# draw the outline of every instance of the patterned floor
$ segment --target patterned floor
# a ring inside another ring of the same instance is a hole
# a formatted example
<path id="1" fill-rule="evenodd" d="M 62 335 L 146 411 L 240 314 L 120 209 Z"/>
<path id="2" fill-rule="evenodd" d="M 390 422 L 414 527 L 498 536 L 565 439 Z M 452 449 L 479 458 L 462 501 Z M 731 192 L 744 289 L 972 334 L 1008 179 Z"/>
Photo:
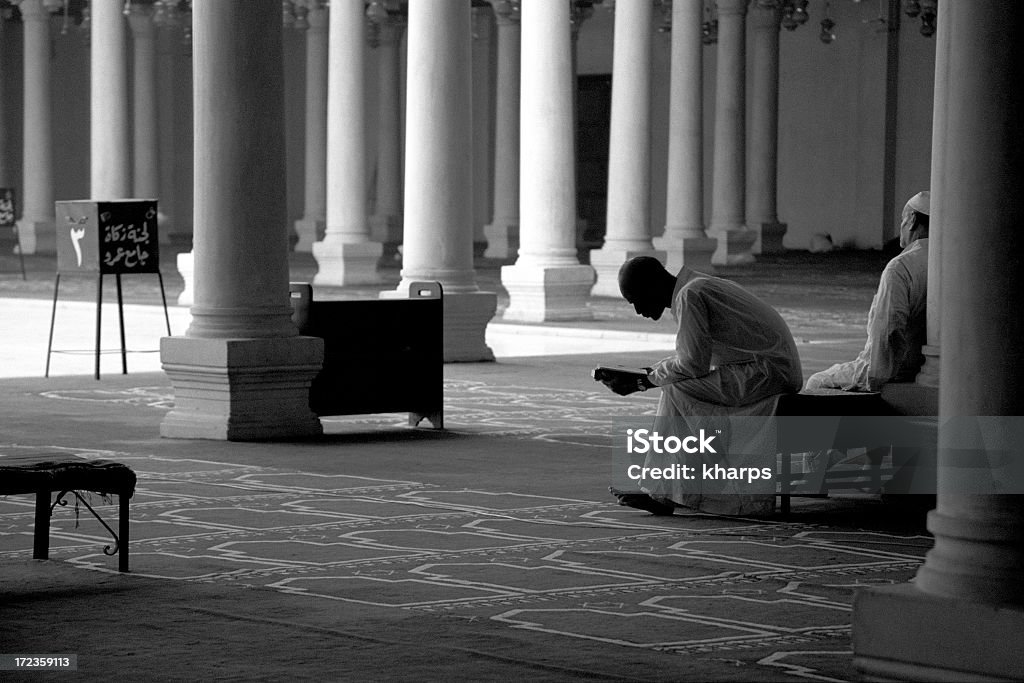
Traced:
<path id="1" fill-rule="evenodd" d="M 496 652 L 506 631 L 537 645 L 572 650 L 576 643 L 599 644 L 614 658 L 635 650 L 735 672 L 735 680 L 852 680 L 849 618 L 856 588 L 911 580 L 931 542 L 926 536 L 845 523 L 841 511 L 787 522 L 691 515 L 657 518 L 609 503 L 595 490 L 570 499 L 510 490 L 499 475 L 472 487 L 450 486 L 414 477 L 313 473 L 296 466 L 271 467 L 136 451 L 32 446 L 125 462 L 140 474 L 139 490 L 132 504 L 132 573 L 167 581 L 253 587 L 276 592 L 307 606 L 336 604 L 375 615 L 435 615 L 455 619 L 479 636 L 474 648 Z M 637 405 L 606 393 L 560 390 L 473 381 L 448 381 L 446 388 L 446 426 L 473 438 L 473 448 L 512 441 L 540 448 L 594 451 L 592 470 L 605 467 L 611 415 L 637 415 Z M 106 533 L 85 511 L 57 510 L 52 529 L 52 556 L 84 568 L 113 573 L 117 561 L 102 553 Z M 40 392 L 46 399 L 166 409 L 169 388 L 148 386 L 121 390 L 90 388 Z M 28 497 L 0 498 L 0 560 L 27 557 L 31 543 L 32 500 Z M 332 418 L 329 428 L 342 431 L 400 423 L 402 415 Z M 643 397 L 645 414 L 654 409 L 654 397 Z M 113 508 L 99 505 L 100 514 L 113 515 Z"/>

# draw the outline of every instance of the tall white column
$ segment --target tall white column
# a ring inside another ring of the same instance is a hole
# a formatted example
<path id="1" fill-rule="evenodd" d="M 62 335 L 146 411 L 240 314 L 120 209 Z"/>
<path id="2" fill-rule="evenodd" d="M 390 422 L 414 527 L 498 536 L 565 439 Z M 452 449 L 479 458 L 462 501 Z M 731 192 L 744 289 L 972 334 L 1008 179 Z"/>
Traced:
<path id="1" fill-rule="evenodd" d="M 493 205 L 493 215 L 490 223 L 483 228 L 488 244 L 483 256 L 493 259 L 512 260 L 517 256 L 519 244 L 519 143 L 520 65 L 521 35 L 518 6 L 510 2 L 493 1 L 497 30 L 497 49 Z"/>
<path id="2" fill-rule="evenodd" d="M 931 233 L 941 234 L 941 281 L 928 284 L 942 289 L 939 418 L 939 467 L 937 509 L 928 514 L 928 528 L 936 539 L 913 583 L 859 592 L 854 608 L 854 664 L 874 680 L 1022 680 L 1024 660 L 1020 646 L 1024 625 L 1024 588 L 1019 570 L 1024 563 L 1024 495 L 977 494 L 961 487 L 979 473 L 966 469 L 965 454 L 979 448 L 1003 449 L 999 456 L 1019 463 L 1019 429 L 1010 429 L 1024 414 L 1024 398 L 1018 385 L 1024 373 L 1024 355 L 1013 341 L 1024 335 L 1024 270 L 1019 266 L 1024 240 L 1016 219 L 1024 209 L 1020 185 L 1024 164 L 1018 113 L 1024 109 L 1024 86 L 1019 77 L 1024 47 L 1007 27 L 1024 23 L 1024 4 L 982 0 L 972 3 L 944 2 L 939 5 L 935 93 L 936 117 L 942 124 L 941 152 L 933 161 L 933 177 L 942 177 L 938 195 L 933 187 Z M 965 440 L 949 426 L 987 416 L 988 429 Z M 1014 477 L 1002 477 L 996 469 L 990 472 L 1003 491 L 1020 491 L 1019 466 Z"/>
<path id="3" fill-rule="evenodd" d="M 401 284 L 390 296 L 406 296 L 411 281 L 440 280 L 444 291 L 444 355 L 446 361 L 493 360 L 494 356 L 484 339 L 486 326 L 496 311 L 496 294 L 478 290 L 473 267 L 473 232 L 472 209 L 468 194 L 472 181 L 471 11 L 469 3 L 440 0 L 419 0 L 410 4 L 408 26 L 404 252 Z"/>
<path id="4" fill-rule="evenodd" d="M 663 236 L 654 240 L 655 246 L 666 253 L 665 266 L 674 274 L 684 265 L 701 272 L 713 272 L 711 258 L 718 241 L 707 236 L 704 229 L 703 172 L 703 49 L 702 38 L 703 0 L 675 0 L 672 7 L 670 79 L 669 130 L 667 173 L 666 223 Z"/>
<path id="5" fill-rule="evenodd" d="M 190 247 L 191 235 L 187 228 L 189 222 L 186 215 L 177 208 L 176 175 L 176 150 L 185 142 L 176 135 L 176 122 L 179 116 L 184 116 L 191 111 L 179 112 L 182 103 L 176 95 L 177 89 L 176 77 L 181 38 L 174 26 L 157 27 L 157 97 L 158 149 L 157 154 L 159 187 L 158 194 L 160 202 L 158 206 L 161 235 L 167 235 L 171 243 Z"/>
<path id="6" fill-rule="evenodd" d="M 751 78 L 750 133 L 747 175 L 747 226 L 757 236 L 751 252 L 771 254 L 785 252 L 782 242 L 787 226 L 779 222 L 777 212 L 779 60 L 779 36 L 781 12 L 779 7 L 764 7 L 756 2 L 751 6 L 750 19 L 752 32 L 751 49 Z"/>
<path id="7" fill-rule="evenodd" d="M 299 238 L 294 247 L 295 252 L 311 252 L 313 243 L 323 238 L 326 222 L 327 121 L 328 59 L 328 9 L 315 2 L 309 7 L 307 18 L 309 26 L 305 32 L 306 47 L 305 168 L 304 211 L 302 218 L 296 221 L 294 228 Z"/>
<path id="8" fill-rule="evenodd" d="M 712 216 L 709 234 L 719 240 L 711 261 L 717 265 L 750 263 L 755 259 L 750 251 L 757 234 L 745 226 L 745 18 L 748 0 L 717 0 L 719 28 L 717 48 L 716 92 L 712 202 Z"/>
<path id="9" fill-rule="evenodd" d="M 40 0 L 23 0 L 19 3 L 24 29 L 24 118 L 23 131 L 24 141 L 23 164 L 22 217 L 17 223 L 21 248 L 28 254 L 38 253 L 53 254 L 56 248 L 53 177 L 53 163 L 50 42 L 50 16 Z"/>
<path id="10" fill-rule="evenodd" d="M 614 35 L 606 233 L 603 248 L 591 251 L 591 264 L 595 269 L 598 278 L 591 294 L 598 296 L 620 297 L 617 276 L 621 265 L 630 258 L 643 255 L 664 259 L 666 253 L 654 251 L 650 233 L 650 136 L 651 43 L 653 3 L 648 0 L 622 2 L 616 6 Z"/>
<path id="11" fill-rule="evenodd" d="M 494 70 L 494 23 L 492 9 L 485 5 L 472 6 L 471 15 L 472 37 L 471 44 L 472 136 L 472 176 L 474 180 L 471 192 L 473 210 L 472 219 L 474 230 L 474 257 L 482 257 L 486 250 L 487 242 L 485 227 L 492 214 L 492 196 L 493 182 L 491 178 L 494 168 L 492 157 L 492 145 L 494 124 L 493 115 L 492 74 Z"/>
<path id="12" fill-rule="evenodd" d="M 313 244 L 313 253 L 319 268 L 313 281 L 315 285 L 340 286 L 381 282 L 376 270 L 382 251 L 381 243 L 370 240 L 367 201 L 365 87 L 364 67 L 366 34 L 363 0 L 332 0 L 329 13 L 328 121 L 327 140 L 327 204 L 325 239 Z"/>
<path id="13" fill-rule="evenodd" d="M 401 40 L 405 29 L 404 20 L 397 16 L 391 17 L 382 24 L 379 37 L 381 43 L 376 49 L 378 56 L 379 114 L 377 122 L 377 161 L 375 209 L 370 221 L 373 239 L 383 244 L 384 260 L 398 259 L 397 247 L 401 245 L 403 228 L 401 147 L 402 137 L 400 96 L 401 92 L 400 67 Z"/>
<path id="14" fill-rule="evenodd" d="M 123 12 L 124 4 L 121 0 L 92 0 L 90 4 L 91 12 L 90 156 L 91 162 L 91 196 L 98 201 L 131 197 L 131 173 L 128 77 L 127 66 L 127 34 Z"/>
<path id="15" fill-rule="evenodd" d="M 201 151 L 195 158 L 195 302 L 192 308 L 192 322 L 184 337 L 167 337 L 161 341 L 161 360 L 175 390 L 174 406 L 161 423 L 161 435 L 169 437 L 252 440 L 318 435 L 321 423 L 308 408 L 309 385 L 323 363 L 323 340 L 299 336 L 292 321 L 288 285 L 288 241 L 284 184 L 284 117 L 281 12 L 279 0 L 194 0 L 194 59 L 195 145 Z"/>
<path id="16" fill-rule="evenodd" d="M 134 4 L 129 15 L 129 24 L 132 32 L 134 51 L 133 76 L 134 132 L 133 196 L 137 198 L 159 198 L 158 125 L 157 114 L 156 61 L 156 28 L 153 22 L 153 7 Z M 170 235 L 160 232 L 161 242 L 168 243 Z"/>
<path id="17" fill-rule="evenodd" d="M 10 187 L 13 179 L 13 169 L 11 164 L 9 140 L 9 120 L 5 106 L 0 104 L 0 187 Z M 6 57 L 6 52 L 2 49 L 10 35 L 7 21 L 0 20 L 0 103 L 6 102 L 10 92 L 10 86 L 7 73 L 11 66 Z"/>
<path id="18" fill-rule="evenodd" d="M 501 278 L 511 300 L 503 316 L 511 320 L 534 321 L 584 319 L 593 318 L 586 302 L 596 276 L 592 268 L 578 262 L 576 244 L 576 193 L 574 158 L 573 68 L 568 3 L 545 0 L 522 0 L 522 41 L 531 48 L 522 52 L 521 68 L 520 151 L 520 248 L 516 264 L 502 267 Z"/>

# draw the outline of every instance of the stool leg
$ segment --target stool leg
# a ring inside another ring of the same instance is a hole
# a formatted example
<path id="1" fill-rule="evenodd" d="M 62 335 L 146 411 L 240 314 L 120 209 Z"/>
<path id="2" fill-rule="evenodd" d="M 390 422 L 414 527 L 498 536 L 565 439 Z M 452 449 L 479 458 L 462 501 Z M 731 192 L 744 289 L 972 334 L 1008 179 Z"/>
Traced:
<path id="1" fill-rule="evenodd" d="M 50 490 L 37 491 L 36 496 L 34 531 L 33 559 L 48 559 L 48 540 L 50 520 Z"/>
<path id="2" fill-rule="evenodd" d="M 119 521 L 118 568 L 120 572 L 129 572 L 129 496 L 125 494 L 119 494 Z"/>

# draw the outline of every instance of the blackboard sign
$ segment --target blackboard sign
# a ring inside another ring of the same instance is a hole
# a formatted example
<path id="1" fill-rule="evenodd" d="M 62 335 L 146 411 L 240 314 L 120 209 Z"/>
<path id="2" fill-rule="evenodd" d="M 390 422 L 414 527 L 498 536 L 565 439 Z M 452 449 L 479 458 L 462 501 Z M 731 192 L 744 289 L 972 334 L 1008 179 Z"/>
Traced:
<path id="1" fill-rule="evenodd" d="M 131 199 L 99 202 L 85 200 L 56 202 L 58 272 L 99 272 L 103 274 L 159 273 L 159 251 L 157 227 L 157 201 Z"/>
<path id="2" fill-rule="evenodd" d="M 15 227 L 15 222 L 16 210 L 14 188 L 0 188 L 0 227 Z"/>

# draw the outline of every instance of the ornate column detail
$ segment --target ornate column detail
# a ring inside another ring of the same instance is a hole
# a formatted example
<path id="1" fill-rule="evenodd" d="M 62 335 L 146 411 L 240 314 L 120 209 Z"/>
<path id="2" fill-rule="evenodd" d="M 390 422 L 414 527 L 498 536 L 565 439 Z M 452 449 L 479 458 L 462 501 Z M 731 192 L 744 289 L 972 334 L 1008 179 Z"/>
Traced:
<path id="1" fill-rule="evenodd" d="M 402 279 L 396 291 L 382 294 L 386 297 L 406 297 L 411 281 L 438 280 L 444 289 L 444 356 L 446 361 L 471 361 L 495 359 L 485 340 L 486 326 L 496 311 L 496 294 L 479 290 L 473 265 L 473 212 L 465 192 L 472 184 L 471 10 L 469 3 L 420 0 L 409 4 L 405 190 L 405 225 Z"/>
<path id="2" fill-rule="evenodd" d="M 597 279 L 592 294 L 597 296 L 620 297 L 617 278 L 620 267 L 627 259 L 646 254 L 664 261 L 665 253 L 653 250 L 650 232 L 650 106 L 652 25 L 653 3 L 648 0 L 636 2 L 624 2 L 617 5 L 615 14 L 607 212 L 607 228 L 603 247 L 591 252 L 591 265 L 596 269 Z"/>
<path id="3" fill-rule="evenodd" d="M 534 321 L 582 319 L 593 318 L 587 300 L 595 278 L 593 268 L 579 263 L 576 246 L 576 191 L 574 159 L 573 63 L 568 3 L 545 0 L 525 0 L 522 4 L 522 40 L 531 48 L 522 52 L 522 81 L 520 119 L 520 248 L 516 264 L 502 267 L 501 278 L 510 295 L 510 304 L 503 317 L 511 320 Z"/>
<path id="4" fill-rule="evenodd" d="M 1020 492 L 1020 422 L 1024 404 L 1018 381 L 1024 373 L 1024 357 L 1013 341 L 1024 335 L 1024 322 L 1019 293 L 1024 290 L 1024 270 L 1019 266 L 1024 240 L 1015 218 L 1024 208 L 1018 182 L 1024 170 L 1024 150 L 1019 143 L 1019 116 L 1024 104 L 1024 87 L 1018 75 L 1023 52 L 1019 40 L 1004 28 L 1024 22 L 1024 5 L 982 0 L 970 3 L 943 2 L 938 9 L 935 109 L 933 179 L 942 179 L 932 190 L 931 234 L 942 234 L 938 256 L 942 277 L 930 285 L 942 291 L 937 508 L 928 515 L 928 528 L 936 539 L 913 583 L 859 592 L 854 608 L 854 664 L 872 680 L 1019 680 L 1024 674 L 1024 659 L 1017 644 L 1024 629 L 1024 586 L 1019 577 L 1024 562 L 1024 496 L 999 494 Z"/>
<path id="5" fill-rule="evenodd" d="M 126 55 L 127 40 L 123 0 L 92 0 L 90 4 L 91 12 L 91 87 L 90 91 L 91 111 L 90 123 L 91 193 L 93 199 L 102 200 L 127 198 L 132 195 L 131 174 L 128 78 Z"/>
<path id="6" fill-rule="evenodd" d="M 674 0 L 672 10 L 669 129 L 667 181 L 666 220 L 664 234 L 654 240 L 654 245 L 666 253 L 665 265 L 674 274 L 684 265 L 702 272 L 712 273 L 711 257 L 718 241 L 705 235 L 703 214 L 703 51 L 702 34 L 703 0 Z"/>
<path id="7" fill-rule="evenodd" d="M 377 283 L 381 281 L 376 269 L 382 252 L 381 244 L 370 239 L 367 204 L 367 159 L 364 73 L 366 25 L 363 0 L 333 0 L 329 12 L 329 35 L 327 161 L 327 200 L 326 229 L 324 239 L 314 244 L 312 250 L 319 267 L 313 282 L 317 285 L 339 286 Z"/>
<path id="8" fill-rule="evenodd" d="M 747 227 L 757 235 L 751 252 L 771 254 L 785 252 L 782 242 L 787 226 L 779 222 L 777 213 L 779 58 L 779 36 L 781 13 L 780 7 L 766 7 L 756 1 L 751 7 L 750 18 L 752 31 L 750 133 L 747 179 Z"/>
<path id="9" fill-rule="evenodd" d="M 401 43 L 405 30 L 405 18 L 399 14 L 392 15 L 380 25 L 378 55 L 379 116 L 377 123 L 377 152 L 376 199 L 374 212 L 370 219 L 372 239 L 383 244 L 383 255 L 386 262 L 399 259 L 398 247 L 402 244 L 403 233 L 402 186 L 402 130 L 400 94 Z"/>
<path id="10" fill-rule="evenodd" d="M 165 337 L 161 343 L 161 361 L 174 387 L 175 405 L 160 424 L 162 437 L 250 440 L 301 437 L 321 433 L 320 423 L 308 406 L 309 385 L 323 363 L 323 340 L 299 336 L 291 318 L 288 282 L 288 241 L 283 176 L 285 172 L 281 8 L 279 0 L 198 0 L 194 3 L 195 145 L 201 151 L 195 158 L 195 303 L 192 308 L 192 323 L 183 337 Z"/>
<path id="11" fill-rule="evenodd" d="M 23 129 L 24 143 L 23 166 L 22 216 L 18 223 L 20 247 L 27 254 L 41 253 L 52 254 L 56 249 L 53 176 L 53 164 L 50 38 L 49 14 L 41 0 L 23 0 L 19 3 L 24 29 L 24 118 Z"/>
<path id="12" fill-rule="evenodd" d="M 717 51 L 716 92 L 712 202 L 712 216 L 709 234 L 719 240 L 711 261 L 717 265 L 751 263 L 754 259 L 751 249 L 757 234 L 745 226 L 745 18 L 748 0 L 717 0 L 719 27 Z"/>
<path id="13" fill-rule="evenodd" d="M 311 252 L 313 242 L 323 239 L 326 221 L 327 121 L 328 58 L 328 10 L 318 2 L 312 2 L 305 17 L 309 25 L 305 31 L 306 47 L 306 58 L 305 159 L 304 215 L 294 224 L 298 239 L 293 249 L 297 252 Z"/>
<path id="14" fill-rule="evenodd" d="M 153 10 L 151 6 L 133 4 L 129 18 L 134 50 L 133 78 L 134 132 L 133 196 L 137 198 L 159 198 L 158 128 L 157 117 L 156 60 L 156 28 L 153 22 Z M 169 242 L 169 233 L 160 231 L 161 242 Z"/>
<path id="15" fill-rule="evenodd" d="M 497 26 L 497 47 L 495 136 L 493 202 L 493 216 L 491 222 L 483 229 L 488 242 L 484 257 L 512 261 L 517 256 L 519 245 L 519 143 L 520 65 L 521 35 L 518 0 L 492 0 Z"/>

